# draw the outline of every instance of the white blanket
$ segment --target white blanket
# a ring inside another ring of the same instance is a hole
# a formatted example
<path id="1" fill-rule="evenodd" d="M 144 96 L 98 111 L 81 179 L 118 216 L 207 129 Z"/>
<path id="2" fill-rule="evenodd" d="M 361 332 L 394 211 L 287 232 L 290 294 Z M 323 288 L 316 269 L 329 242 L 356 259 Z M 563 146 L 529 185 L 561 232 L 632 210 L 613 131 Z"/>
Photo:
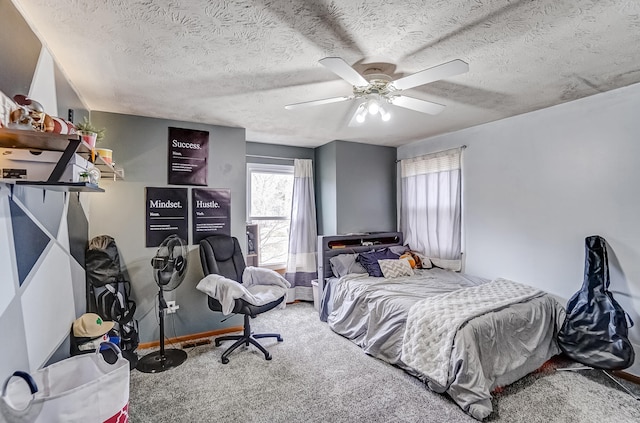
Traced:
<path id="1" fill-rule="evenodd" d="M 458 329 L 470 319 L 492 311 L 542 295 L 542 291 L 506 279 L 497 279 L 491 282 L 473 287 L 460 289 L 452 292 L 427 298 L 414 304 L 409 311 L 406 324 L 402 346 L 402 361 L 434 382 L 445 388 L 448 386 L 449 368 L 453 342 Z"/>
<path id="2" fill-rule="evenodd" d="M 286 295 L 288 288 L 290 288 L 290 284 L 286 279 L 276 272 L 270 269 L 254 267 L 246 267 L 243 274 L 243 283 L 242 284 L 220 275 L 214 274 L 206 275 L 197 285 L 195 288 L 218 300 L 222 306 L 222 314 L 227 315 L 233 311 L 234 305 L 236 299 L 242 299 L 250 304 L 258 306 L 263 305 L 276 300 Z M 286 303 L 286 298 L 279 306 L 279 308 L 284 308 Z"/>

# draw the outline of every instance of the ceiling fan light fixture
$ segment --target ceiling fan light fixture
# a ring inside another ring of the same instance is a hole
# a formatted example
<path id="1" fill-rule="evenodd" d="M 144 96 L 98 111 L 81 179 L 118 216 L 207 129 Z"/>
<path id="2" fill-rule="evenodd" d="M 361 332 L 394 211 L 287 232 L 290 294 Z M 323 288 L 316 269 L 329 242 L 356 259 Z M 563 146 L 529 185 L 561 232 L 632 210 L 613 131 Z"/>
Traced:
<path id="1" fill-rule="evenodd" d="M 379 111 L 381 118 L 382 121 L 386 122 L 390 120 L 391 116 L 387 109 L 382 105 L 379 106 Z"/>
<path id="2" fill-rule="evenodd" d="M 356 115 L 356 120 L 358 123 L 362 123 L 365 121 L 367 113 L 367 108 L 365 107 L 360 107 Z"/>
<path id="3" fill-rule="evenodd" d="M 371 98 L 367 103 L 367 109 L 369 114 L 373 115 L 377 114 L 380 110 L 380 105 L 376 99 L 375 98 Z"/>

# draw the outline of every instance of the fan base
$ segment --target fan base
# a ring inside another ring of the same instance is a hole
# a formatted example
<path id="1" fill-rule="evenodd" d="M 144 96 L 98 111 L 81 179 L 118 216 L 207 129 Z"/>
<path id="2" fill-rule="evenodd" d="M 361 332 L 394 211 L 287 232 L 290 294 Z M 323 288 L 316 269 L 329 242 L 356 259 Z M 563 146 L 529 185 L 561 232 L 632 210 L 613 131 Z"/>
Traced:
<path id="1" fill-rule="evenodd" d="M 150 353 L 139 359 L 136 369 L 145 373 L 157 373 L 174 368 L 182 364 L 187 358 L 187 354 L 185 351 L 176 349 L 165 349 L 164 356 L 158 351 Z"/>

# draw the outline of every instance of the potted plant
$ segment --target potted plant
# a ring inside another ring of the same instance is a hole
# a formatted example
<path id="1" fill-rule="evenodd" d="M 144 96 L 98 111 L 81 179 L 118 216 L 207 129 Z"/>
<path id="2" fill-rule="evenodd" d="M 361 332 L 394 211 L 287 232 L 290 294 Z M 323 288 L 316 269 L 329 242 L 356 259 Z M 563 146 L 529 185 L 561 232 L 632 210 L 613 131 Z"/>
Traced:
<path id="1" fill-rule="evenodd" d="M 99 129 L 93 126 L 90 120 L 84 117 L 82 122 L 75 125 L 78 133 L 81 137 L 83 141 L 87 143 L 91 148 L 95 147 L 96 143 L 100 142 L 104 137 L 105 129 L 103 128 Z"/>

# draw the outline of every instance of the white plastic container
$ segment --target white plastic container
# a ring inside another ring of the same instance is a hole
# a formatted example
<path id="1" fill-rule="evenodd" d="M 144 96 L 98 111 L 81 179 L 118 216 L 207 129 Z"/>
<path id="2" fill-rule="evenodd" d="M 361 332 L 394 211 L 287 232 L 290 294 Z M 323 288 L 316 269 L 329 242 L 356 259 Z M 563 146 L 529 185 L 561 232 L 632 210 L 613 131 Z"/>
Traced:
<path id="1" fill-rule="evenodd" d="M 313 292 L 314 308 L 319 311 L 320 301 L 320 297 L 318 280 L 317 279 L 311 281 Z"/>
<path id="2" fill-rule="evenodd" d="M 7 175 L 9 179 L 22 179 L 34 181 L 46 181 L 50 175 L 63 152 L 52 151 L 32 152 L 26 149 L 14 149 L 0 148 L 0 169 L 2 169 L 1 179 L 5 173 L 16 174 L 20 176 L 11 176 Z M 93 165 L 86 159 L 78 154 L 74 154 L 71 158 L 59 182 L 77 182 L 81 181 L 80 174 L 93 168 Z"/>

